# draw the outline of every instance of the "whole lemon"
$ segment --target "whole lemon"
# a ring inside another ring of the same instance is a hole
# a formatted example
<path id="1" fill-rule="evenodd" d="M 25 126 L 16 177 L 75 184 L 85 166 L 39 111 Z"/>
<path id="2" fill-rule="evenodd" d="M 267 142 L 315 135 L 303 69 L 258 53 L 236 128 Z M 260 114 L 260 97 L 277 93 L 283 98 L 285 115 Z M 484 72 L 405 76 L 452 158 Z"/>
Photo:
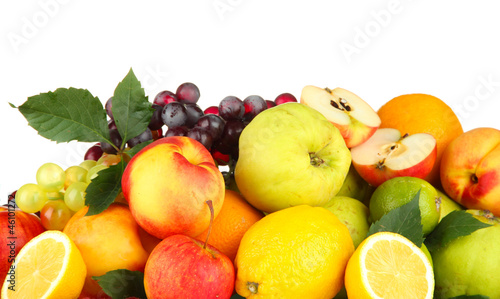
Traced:
<path id="1" fill-rule="evenodd" d="M 432 258 L 434 263 L 435 281 L 436 287 L 435 294 L 435 298 L 449 298 L 462 295 L 482 295 L 491 298 L 500 298 L 500 218 L 494 217 L 492 213 L 475 210 L 467 210 L 478 219 L 484 222 L 493 225 L 474 231 L 472 234 L 455 239 L 444 247 L 432 252 Z"/>
<path id="2" fill-rule="evenodd" d="M 354 251 L 354 245 L 347 228 L 334 214 L 322 207 L 312 207 L 307 204 L 288 208 L 269 214 L 257 222 L 246 232 L 241 241 L 235 261 L 237 272 L 235 287 L 237 293 L 244 297 L 251 298 L 333 298 L 343 286 L 343 277 L 348 260 Z"/>

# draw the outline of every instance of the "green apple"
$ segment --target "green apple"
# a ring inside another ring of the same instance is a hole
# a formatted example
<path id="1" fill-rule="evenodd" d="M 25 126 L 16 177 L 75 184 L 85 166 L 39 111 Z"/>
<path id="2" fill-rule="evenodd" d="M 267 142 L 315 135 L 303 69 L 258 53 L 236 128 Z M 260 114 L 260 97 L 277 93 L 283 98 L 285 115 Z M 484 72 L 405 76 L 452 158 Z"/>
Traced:
<path id="1" fill-rule="evenodd" d="M 463 210 L 464 208 L 459 204 L 453 200 L 440 190 L 436 189 L 438 196 L 439 203 L 440 207 L 440 214 L 439 221 L 440 221 L 447 215 L 451 212 L 455 210 Z"/>
<path id="2" fill-rule="evenodd" d="M 245 128 L 240 135 L 239 144 L 239 156 L 235 169 L 235 177 L 238 188 L 247 201 L 258 209 L 269 213 L 293 206 L 305 204 L 312 206 L 322 206 L 338 193 L 344 181 L 349 169 L 351 161 L 350 153 L 338 129 L 319 112 L 302 104 L 290 102 L 265 110 L 256 116 Z"/>
<path id="3" fill-rule="evenodd" d="M 335 214 L 340 221 L 346 225 L 353 241 L 355 248 L 366 238 L 370 225 L 368 220 L 369 212 L 368 207 L 358 200 L 349 197 L 339 196 L 335 196 L 325 205 L 323 207 Z"/>
<path id="4" fill-rule="evenodd" d="M 336 196 L 344 196 L 353 198 L 358 200 L 362 202 L 368 206 L 370 197 L 376 188 L 367 183 L 358 173 L 355 169 L 351 163 L 349 171 L 340 190 Z"/>

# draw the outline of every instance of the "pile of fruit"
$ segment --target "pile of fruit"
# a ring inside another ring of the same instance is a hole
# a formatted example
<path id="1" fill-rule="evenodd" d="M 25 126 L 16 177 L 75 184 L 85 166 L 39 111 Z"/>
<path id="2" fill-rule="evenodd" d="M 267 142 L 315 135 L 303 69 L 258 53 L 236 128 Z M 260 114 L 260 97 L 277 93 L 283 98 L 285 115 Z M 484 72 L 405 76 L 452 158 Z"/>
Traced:
<path id="1" fill-rule="evenodd" d="M 272 102 L 254 94 L 242 100 L 234 96 L 225 97 L 218 105 L 203 109 L 197 104 L 201 93 L 196 85 L 188 82 L 180 85 L 175 92 L 161 91 L 151 103 L 131 69 L 104 105 L 86 89 L 63 88 L 31 97 L 17 108 L 39 134 L 56 142 L 78 141 L 92 143 L 81 162 L 65 169 L 51 162 L 40 166 L 36 174 L 36 182 L 14 187 L 8 202 L 0 211 L 3 241 L 0 250 L 0 272 L 3 276 L 1 298 L 423 298 L 500 298 L 500 129 L 478 128 L 465 132 L 453 111 L 441 99 L 425 94 L 408 94 L 391 99 L 377 111 L 355 94 L 342 88 L 331 89 L 305 85 L 298 101 L 290 92 L 281 94 Z"/>

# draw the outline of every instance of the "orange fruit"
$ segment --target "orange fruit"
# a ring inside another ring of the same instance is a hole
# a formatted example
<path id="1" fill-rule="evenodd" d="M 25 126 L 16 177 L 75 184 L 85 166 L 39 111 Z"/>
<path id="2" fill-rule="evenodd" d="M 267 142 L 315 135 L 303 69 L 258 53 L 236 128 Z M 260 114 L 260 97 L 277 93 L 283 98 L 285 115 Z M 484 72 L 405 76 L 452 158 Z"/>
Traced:
<path id="1" fill-rule="evenodd" d="M 252 206 L 238 193 L 234 191 L 226 189 L 224 201 L 221 210 L 218 215 L 214 220 L 210 234 L 208 243 L 216 248 L 233 261 L 235 257 L 242 238 L 246 231 L 256 222 L 261 219 L 264 215 L 263 213 Z M 208 230 L 205 231 L 195 238 L 204 242 L 207 236 Z"/>
<path id="2" fill-rule="evenodd" d="M 348 261 L 345 274 L 345 285 L 348 297 L 364 299 L 369 298 L 381 298 L 402 299 L 413 298 L 432 299 L 434 290 L 434 274 L 432 266 L 424 251 L 409 240 L 401 235 L 390 232 L 379 232 L 370 236 L 363 241 Z"/>
<path id="3" fill-rule="evenodd" d="M 463 129 L 457 116 L 447 104 L 440 99 L 431 95 L 423 94 L 406 94 L 394 98 L 383 105 L 377 112 L 381 120 L 380 128 L 394 128 L 399 130 L 403 136 L 406 133 L 410 134 L 423 133 L 428 133 L 434 136 L 437 142 L 437 156 L 434 166 L 432 170 L 425 179 L 436 187 L 440 187 L 440 163 L 443 152 L 448 144 L 454 139 L 463 133 Z"/>

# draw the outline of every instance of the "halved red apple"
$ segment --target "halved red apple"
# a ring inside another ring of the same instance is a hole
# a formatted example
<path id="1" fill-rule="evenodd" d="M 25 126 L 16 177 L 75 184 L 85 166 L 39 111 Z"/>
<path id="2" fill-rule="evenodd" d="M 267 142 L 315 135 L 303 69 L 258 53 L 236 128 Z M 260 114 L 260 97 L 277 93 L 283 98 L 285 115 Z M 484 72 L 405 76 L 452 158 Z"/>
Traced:
<path id="1" fill-rule="evenodd" d="M 301 103 L 310 107 L 320 112 L 339 129 L 349 149 L 364 142 L 373 135 L 380 125 L 381 121 L 378 115 L 372 107 L 355 94 L 347 90 L 341 88 L 329 89 L 308 85 L 303 88 L 300 100 Z"/>
<path id="2" fill-rule="evenodd" d="M 435 162 L 437 153 L 436 140 L 432 135 L 425 133 L 421 133 L 410 135 L 406 134 L 402 136 L 398 129 L 384 128 L 378 130 L 364 143 L 351 149 L 352 162 L 354 167 L 361 177 L 373 186 L 378 186 L 387 180 L 395 177 L 406 176 L 410 176 L 424 179 L 432 169 Z"/>

